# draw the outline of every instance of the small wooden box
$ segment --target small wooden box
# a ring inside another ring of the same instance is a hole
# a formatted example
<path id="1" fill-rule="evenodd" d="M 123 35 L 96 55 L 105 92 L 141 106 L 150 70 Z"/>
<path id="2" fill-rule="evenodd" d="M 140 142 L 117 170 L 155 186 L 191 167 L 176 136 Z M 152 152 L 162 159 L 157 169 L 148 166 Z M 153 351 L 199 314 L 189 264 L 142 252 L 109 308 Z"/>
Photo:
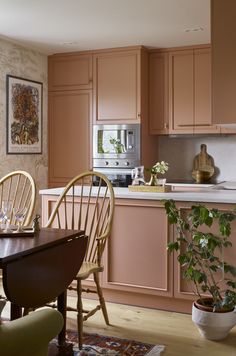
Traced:
<path id="1" fill-rule="evenodd" d="M 129 191 L 138 192 L 155 192 L 160 193 L 167 192 L 171 192 L 171 185 L 159 186 L 140 185 L 138 185 L 129 185 L 128 187 Z"/>

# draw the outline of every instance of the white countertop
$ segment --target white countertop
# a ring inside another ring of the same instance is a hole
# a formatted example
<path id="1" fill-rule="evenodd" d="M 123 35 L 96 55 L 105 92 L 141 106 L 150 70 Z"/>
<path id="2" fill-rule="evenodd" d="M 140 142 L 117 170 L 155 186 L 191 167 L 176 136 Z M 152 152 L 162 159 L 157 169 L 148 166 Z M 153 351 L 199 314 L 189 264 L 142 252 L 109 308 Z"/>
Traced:
<path id="1" fill-rule="evenodd" d="M 178 187 L 180 190 L 167 193 L 132 192 L 127 189 L 129 188 L 114 188 L 115 197 L 118 198 L 139 199 L 156 200 L 172 199 L 176 201 L 206 202 L 229 203 L 236 204 L 236 190 L 232 190 L 224 189 L 224 185 L 228 186 L 230 185 L 225 183 L 232 183 L 233 187 L 235 182 L 226 182 L 216 185 L 209 185 L 209 187 L 202 187 L 198 185 L 198 191 L 186 191 L 186 184 L 183 189 L 185 190 L 181 191 L 181 187 Z M 50 189 L 39 190 L 41 195 L 60 195 L 64 188 L 52 188 Z M 94 187 L 94 194 L 96 194 L 96 187 Z"/>

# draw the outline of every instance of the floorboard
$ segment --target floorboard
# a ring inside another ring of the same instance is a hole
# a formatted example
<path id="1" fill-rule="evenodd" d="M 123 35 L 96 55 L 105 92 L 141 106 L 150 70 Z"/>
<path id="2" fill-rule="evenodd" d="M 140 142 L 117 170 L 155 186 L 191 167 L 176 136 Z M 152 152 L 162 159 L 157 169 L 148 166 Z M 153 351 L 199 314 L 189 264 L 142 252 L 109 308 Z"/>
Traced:
<path id="1" fill-rule="evenodd" d="M 91 333 L 98 333 L 104 335 L 116 336 L 122 338 L 132 339 L 153 344 L 164 344 L 166 348 L 162 356 L 236 356 L 236 326 L 232 329 L 228 337 L 223 341 L 210 341 L 201 337 L 197 329 L 191 319 L 191 315 L 177 313 L 150 309 L 112 303 L 107 303 L 107 307 L 111 325 L 107 326 L 100 311 L 84 323 L 84 331 Z M 67 319 L 67 328 L 76 330 L 76 314 L 72 312 L 68 312 Z M 85 299 L 84 304 L 86 309 L 92 307 L 97 302 Z M 4 310 L 3 315 L 5 317 L 9 316 L 9 302 Z M 70 296 L 68 300 L 70 304 L 75 305 L 76 298 Z"/>
<path id="2" fill-rule="evenodd" d="M 107 327 L 100 311 L 84 323 L 84 331 L 93 333 L 96 332 L 104 335 L 119 336 L 117 337 L 132 339 L 153 344 L 164 344 L 166 348 L 162 356 L 236 356 L 236 326 L 232 329 L 228 337 L 223 341 L 210 341 L 201 337 L 197 329 L 191 319 L 191 315 L 149 309 L 111 303 L 107 303 L 107 307 L 111 325 Z M 76 322 L 75 313 L 68 312 L 68 328 L 76 329 Z M 85 300 L 85 305 L 86 309 L 94 305 L 94 301 Z"/>

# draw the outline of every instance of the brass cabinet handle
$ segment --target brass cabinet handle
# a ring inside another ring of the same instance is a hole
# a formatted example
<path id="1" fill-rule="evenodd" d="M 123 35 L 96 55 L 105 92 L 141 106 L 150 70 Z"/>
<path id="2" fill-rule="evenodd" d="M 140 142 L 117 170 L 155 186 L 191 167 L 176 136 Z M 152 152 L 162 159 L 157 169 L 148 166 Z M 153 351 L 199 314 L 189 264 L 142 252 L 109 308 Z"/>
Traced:
<path id="1" fill-rule="evenodd" d="M 176 126 L 183 127 L 194 127 L 194 124 L 180 124 Z"/>
<path id="2" fill-rule="evenodd" d="M 204 126 L 213 126 L 209 124 L 180 124 L 176 126 L 183 127 L 189 127 Z"/>
<path id="3" fill-rule="evenodd" d="M 207 126 L 205 127 L 209 126 L 213 126 L 210 124 L 196 124 L 193 126 Z"/>

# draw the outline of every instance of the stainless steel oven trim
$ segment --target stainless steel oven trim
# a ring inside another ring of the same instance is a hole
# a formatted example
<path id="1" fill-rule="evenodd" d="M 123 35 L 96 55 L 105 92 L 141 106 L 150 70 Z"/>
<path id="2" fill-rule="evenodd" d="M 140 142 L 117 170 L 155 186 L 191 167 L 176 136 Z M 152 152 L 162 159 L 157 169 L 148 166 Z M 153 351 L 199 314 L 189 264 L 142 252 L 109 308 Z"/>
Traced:
<path id="1" fill-rule="evenodd" d="M 132 169 L 119 169 L 121 168 L 117 169 L 107 168 L 94 167 L 93 170 L 93 171 L 97 172 L 95 171 L 102 173 L 106 175 L 131 175 L 131 173 Z"/>
<path id="2" fill-rule="evenodd" d="M 99 124 L 101 125 L 93 125 L 93 158 L 112 159 L 110 158 L 119 159 L 131 159 L 140 160 L 140 124 L 123 124 L 107 125 L 103 125 Z M 135 152 L 133 153 L 124 153 L 118 154 L 114 153 L 110 154 L 106 154 L 98 153 L 96 149 L 97 145 L 97 136 L 98 130 L 133 130 L 134 132 L 134 137 L 135 141 L 134 144 L 135 148 Z"/>
<path id="3" fill-rule="evenodd" d="M 97 158 L 99 159 L 94 158 L 93 161 L 93 167 L 108 168 L 113 168 L 117 169 L 132 168 L 136 167 L 140 165 L 140 160 L 135 159 L 131 159 L 127 158 L 123 159 L 119 158 L 115 159 L 105 159 Z"/>

